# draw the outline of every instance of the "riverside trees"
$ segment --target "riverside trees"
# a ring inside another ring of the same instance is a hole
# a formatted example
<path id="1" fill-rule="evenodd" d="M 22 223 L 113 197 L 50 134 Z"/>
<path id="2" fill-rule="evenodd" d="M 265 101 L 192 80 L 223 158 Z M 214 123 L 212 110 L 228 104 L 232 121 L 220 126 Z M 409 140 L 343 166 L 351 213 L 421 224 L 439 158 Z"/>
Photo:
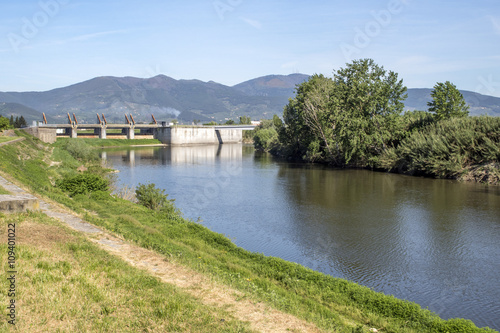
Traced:
<path id="1" fill-rule="evenodd" d="M 442 178 L 469 179 L 500 185 L 500 117 L 465 117 L 468 113 L 468 107 L 459 91 L 449 82 L 437 84 L 432 94 L 433 101 L 429 103 L 430 111 L 408 111 L 403 114 L 403 101 L 406 97 L 406 88 L 395 72 L 385 70 L 370 59 L 361 59 L 334 73 L 333 79 L 317 74 L 297 87 L 296 95 L 284 108 L 283 121 L 276 116 L 256 128 L 254 138 L 255 147 L 285 157 L 304 161 L 325 163 L 339 167 L 369 167 L 411 174 L 425 175 Z"/>
<path id="2" fill-rule="evenodd" d="M 402 111 L 404 106 L 402 102 L 406 97 L 406 88 L 395 72 L 385 70 L 370 59 L 357 60 L 334 73 L 333 80 L 322 75 L 315 75 L 308 81 L 298 87 L 295 99 L 290 100 L 284 111 L 282 126 L 278 126 L 279 137 L 284 155 L 298 157 L 307 161 L 325 162 L 337 166 L 362 166 L 373 165 L 377 157 L 387 146 L 391 146 L 394 140 L 398 140 L 401 133 L 401 121 L 398 116 Z"/>

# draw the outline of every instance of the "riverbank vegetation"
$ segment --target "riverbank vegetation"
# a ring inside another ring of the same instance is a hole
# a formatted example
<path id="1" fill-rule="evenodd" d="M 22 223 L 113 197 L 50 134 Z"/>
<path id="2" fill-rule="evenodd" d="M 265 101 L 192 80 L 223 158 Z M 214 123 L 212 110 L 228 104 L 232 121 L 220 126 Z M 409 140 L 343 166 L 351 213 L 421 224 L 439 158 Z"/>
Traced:
<path id="1" fill-rule="evenodd" d="M 26 135 L 26 140 L 0 148 L 0 170 L 14 178 L 32 191 L 58 202 L 78 213 L 87 221 L 103 228 L 128 241 L 160 253 L 167 260 L 184 265 L 205 275 L 217 282 L 239 290 L 244 294 L 241 298 L 264 303 L 312 323 L 326 331 L 345 332 L 368 332 L 372 328 L 385 332 L 483 332 L 492 330 L 476 328 L 472 322 L 461 319 L 444 320 L 414 303 L 387 296 L 351 282 L 329 276 L 281 259 L 250 252 L 236 246 L 224 236 L 213 232 L 199 224 L 182 218 L 176 210 L 168 209 L 155 210 L 120 198 L 103 186 L 89 187 L 81 191 L 73 191 L 74 185 L 87 182 L 86 177 L 76 178 L 81 173 L 76 170 L 82 163 L 101 179 L 107 180 L 107 170 L 100 167 L 97 161 L 78 151 L 89 148 L 83 146 L 70 153 L 62 144 L 46 145 Z M 197 323 L 207 321 L 209 327 L 217 328 L 216 323 L 205 318 L 205 308 L 198 304 L 195 309 L 202 315 L 189 314 L 189 306 L 179 303 L 184 296 L 171 287 L 162 285 L 155 279 L 140 276 L 129 288 L 128 283 L 129 268 L 103 253 L 92 248 L 82 240 L 60 241 L 54 256 L 58 259 L 50 262 L 51 251 L 40 252 L 27 248 L 28 254 L 20 256 L 20 262 L 25 262 L 27 269 L 21 271 L 27 284 L 21 286 L 23 302 L 31 309 L 56 307 L 49 317 L 51 321 L 76 322 L 85 325 L 96 325 L 103 330 L 135 331 L 123 323 L 127 320 L 122 316 L 124 300 L 133 290 L 150 289 L 142 296 L 136 294 L 135 300 L 124 304 L 137 306 L 128 315 L 134 320 L 134 311 L 139 311 L 144 322 L 157 322 L 160 328 L 179 310 L 179 317 L 172 325 L 183 321 L 184 325 L 173 330 L 202 331 Z M 76 289 L 81 298 L 67 304 L 60 297 L 50 298 L 51 294 L 60 294 L 61 288 Z M 83 323 L 84 315 L 70 308 L 79 301 L 92 307 L 90 319 Z M 55 222 L 47 222 L 45 217 L 37 213 L 27 216 L 32 223 L 47 223 L 59 228 Z M 34 310 L 28 321 L 42 318 L 37 324 L 47 323 L 42 314 Z M 123 320 L 122 326 L 112 326 L 116 320 Z M 92 282 L 88 276 L 98 277 L 100 282 Z M 32 288 L 26 281 L 38 282 Z M 187 312 L 193 319 L 184 316 L 184 305 Z M 228 331 L 242 324 L 235 322 Z M 38 298 L 37 288 L 44 292 Z M 103 184 L 94 178 L 91 183 Z M 8 223 L 9 219 L 2 217 L 3 223 Z M 63 234 L 52 230 L 52 234 Z M 60 184 L 73 184 L 67 187 Z"/>
<path id="2" fill-rule="evenodd" d="M 337 71 L 331 79 L 317 74 L 297 87 L 296 95 L 284 109 L 283 121 L 276 116 L 272 121 L 263 122 L 255 131 L 254 140 L 255 147 L 289 159 L 329 164 L 335 167 L 359 167 L 443 178 L 474 180 L 492 184 L 500 184 L 500 117 L 467 117 L 468 108 L 457 88 L 449 82 L 436 84 L 432 93 L 433 100 L 429 104 L 429 111 L 403 111 L 406 88 L 395 72 L 388 71 L 377 65 L 370 58 L 356 61 Z"/>

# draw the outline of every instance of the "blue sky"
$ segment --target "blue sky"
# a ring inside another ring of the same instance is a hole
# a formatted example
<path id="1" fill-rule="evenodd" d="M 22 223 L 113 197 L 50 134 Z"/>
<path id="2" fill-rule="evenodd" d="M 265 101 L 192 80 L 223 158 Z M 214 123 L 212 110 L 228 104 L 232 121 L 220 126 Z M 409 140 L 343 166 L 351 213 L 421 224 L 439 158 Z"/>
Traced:
<path id="1" fill-rule="evenodd" d="M 124 76 L 147 77 L 163 74 L 178 79 L 198 79 L 232 85 L 267 74 L 320 73 L 328 76 L 354 59 L 371 58 L 386 69 L 396 71 L 409 88 L 432 87 L 437 82 L 451 81 L 459 88 L 500 97 L 500 0 L 463 1 L 459 0 L 371 0 L 336 1 L 190 0 L 97 1 L 89 0 L 24 0 L 12 1 L 0 0 L 0 91 L 42 91 L 77 83 L 98 76 Z"/>

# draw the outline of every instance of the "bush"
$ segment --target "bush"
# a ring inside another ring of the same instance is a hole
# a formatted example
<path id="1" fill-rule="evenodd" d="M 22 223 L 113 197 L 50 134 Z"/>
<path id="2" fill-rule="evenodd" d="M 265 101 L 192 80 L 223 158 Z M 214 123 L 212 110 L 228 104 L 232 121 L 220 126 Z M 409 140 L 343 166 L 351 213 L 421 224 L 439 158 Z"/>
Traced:
<path id="1" fill-rule="evenodd" d="M 270 151 L 274 149 L 279 143 L 278 134 L 276 127 L 273 120 L 262 120 L 261 124 L 257 126 L 253 132 L 253 137 L 254 145 L 255 149 L 266 151 Z"/>
<path id="2" fill-rule="evenodd" d="M 99 160 L 99 155 L 97 150 L 93 147 L 84 141 L 79 139 L 72 139 L 65 142 L 64 148 L 76 159 L 86 162 L 90 162 Z"/>
<path id="3" fill-rule="evenodd" d="M 173 210 L 173 200 L 167 200 L 168 194 L 164 194 L 165 190 L 157 188 L 154 183 L 146 184 L 139 184 L 136 189 L 136 196 L 138 203 L 150 209 L 155 210 Z"/>
<path id="4" fill-rule="evenodd" d="M 414 132 L 410 136 L 403 140 L 397 148 L 388 149 L 382 157 L 380 166 L 411 174 L 420 174 L 443 178 L 468 179 L 475 179 L 493 184 L 500 183 L 500 171 L 498 167 L 500 163 L 500 117 L 478 117 L 456 118 L 432 123 Z"/>
<path id="5" fill-rule="evenodd" d="M 65 191 L 70 192 L 70 196 L 74 196 L 78 194 L 85 194 L 97 191 L 108 191 L 109 187 L 109 182 L 104 178 L 98 175 L 88 173 L 84 173 L 74 176 L 66 177 L 56 183 L 57 186 Z"/>

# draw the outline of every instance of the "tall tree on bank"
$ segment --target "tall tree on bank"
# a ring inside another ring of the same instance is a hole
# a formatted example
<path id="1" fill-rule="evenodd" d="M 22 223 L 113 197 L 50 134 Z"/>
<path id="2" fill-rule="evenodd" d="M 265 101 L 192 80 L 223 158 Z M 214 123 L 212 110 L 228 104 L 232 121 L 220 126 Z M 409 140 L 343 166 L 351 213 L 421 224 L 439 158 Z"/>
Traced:
<path id="1" fill-rule="evenodd" d="M 6 129 L 10 128 L 10 126 L 9 119 L 1 116 L 0 114 L 0 131 L 2 131 Z"/>
<path id="2" fill-rule="evenodd" d="M 370 59 L 357 60 L 334 73 L 333 80 L 320 75 L 315 75 L 298 87 L 296 97 L 285 107 L 283 119 L 284 123 L 280 130 L 280 142 L 286 155 L 298 157 L 307 161 L 318 161 L 340 166 L 348 165 L 355 166 L 373 165 L 376 157 L 387 147 L 392 145 L 392 140 L 399 137 L 402 129 L 398 115 L 402 112 L 404 106 L 402 102 L 406 97 L 406 88 L 395 72 L 385 70 Z"/>
<path id="3" fill-rule="evenodd" d="M 453 83 L 447 81 L 444 83 L 438 83 L 434 86 L 434 90 L 431 93 L 432 101 L 428 103 L 429 111 L 434 113 L 437 120 L 448 119 L 454 117 L 466 117 L 469 112 L 469 107 L 465 101 L 463 96 Z"/>

